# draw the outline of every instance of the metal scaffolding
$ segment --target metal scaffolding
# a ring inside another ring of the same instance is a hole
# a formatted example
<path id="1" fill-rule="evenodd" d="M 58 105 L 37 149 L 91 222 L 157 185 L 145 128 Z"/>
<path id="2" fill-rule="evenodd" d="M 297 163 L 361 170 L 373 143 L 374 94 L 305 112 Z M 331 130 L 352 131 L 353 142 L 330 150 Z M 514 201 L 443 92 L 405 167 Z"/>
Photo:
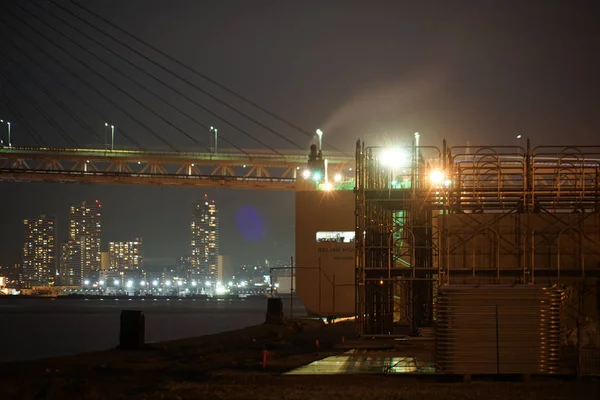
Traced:
<path id="1" fill-rule="evenodd" d="M 546 284 L 564 287 L 594 287 L 591 296 L 597 296 L 597 279 L 600 274 L 600 146 L 563 147 L 557 146 L 511 146 L 449 147 L 444 140 L 442 147 L 419 146 L 417 136 L 412 146 L 404 149 L 368 147 L 358 140 L 356 150 L 356 308 L 360 335 L 387 335 L 405 332 L 416 334 L 420 328 L 434 325 L 435 319 L 435 299 L 439 286 L 460 283 Z M 580 298 L 577 302 L 578 320 L 590 315 L 598 322 L 600 305 L 586 308 Z"/>

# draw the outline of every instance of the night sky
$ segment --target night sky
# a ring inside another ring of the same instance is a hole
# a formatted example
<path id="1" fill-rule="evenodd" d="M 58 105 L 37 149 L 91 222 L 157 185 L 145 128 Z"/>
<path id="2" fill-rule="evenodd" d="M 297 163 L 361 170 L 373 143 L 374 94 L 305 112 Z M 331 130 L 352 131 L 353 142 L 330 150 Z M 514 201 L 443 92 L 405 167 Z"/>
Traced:
<path id="1" fill-rule="evenodd" d="M 321 127 L 328 143 L 351 152 L 358 137 L 374 145 L 386 140 L 403 141 L 419 130 L 423 145 L 440 145 L 443 137 L 452 145 L 475 144 L 517 144 L 516 135 L 530 138 L 533 145 L 548 144 L 583 145 L 600 144 L 600 12 L 594 2 L 542 1 L 295 1 L 101 0 L 80 3 L 206 75 L 311 132 Z M 311 139 L 262 113 L 119 33 L 67 0 L 57 3 L 126 43 L 292 140 L 296 147 L 211 100 L 193 88 L 128 51 L 52 3 L 1 0 L 0 117 L 13 121 L 13 145 L 36 145 L 19 122 L 19 113 L 50 146 L 68 146 L 65 135 L 82 147 L 103 147 L 104 115 L 117 126 L 116 148 L 133 148 L 118 130 L 124 131 L 149 150 L 169 150 L 156 137 L 75 78 L 19 35 L 25 35 L 179 150 L 208 146 L 209 133 L 126 78 L 132 78 L 205 124 L 218 126 L 223 138 L 242 148 L 262 147 L 131 67 L 102 46 L 108 47 L 273 147 L 305 153 Z M 23 219 L 45 212 L 59 216 L 59 224 L 66 228 L 68 204 L 99 198 L 105 209 L 103 242 L 143 236 L 147 261 L 158 265 L 186 253 L 192 201 L 206 192 L 218 202 L 221 225 L 221 253 L 233 255 L 236 263 L 265 259 L 286 259 L 294 253 L 294 193 L 147 187 L 0 183 L 0 264 L 20 262 Z M 46 72 L 33 64 L 23 53 L 27 54 L 102 112 L 102 116 L 82 106 Z M 94 137 L 33 84 L 33 79 L 43 85 L 94 130 Z M 130 94 L 195 138 L 199 147 L 179 132 L 135 103 Z M 50 125 L 13 85 L 18 84 L 56 123 Z M 126 75 L 120 75 L 66 39 L 74 40 Z M 71 58 L 69 53 L 97 69 L 98 76 Z M 52 12 L 75 26 L 76 31 L 54 17 Z M 23 21 L 38 30 L 44 37 L 29 29 Z M 102 43 L 90 43 L 84 33 Z"/>

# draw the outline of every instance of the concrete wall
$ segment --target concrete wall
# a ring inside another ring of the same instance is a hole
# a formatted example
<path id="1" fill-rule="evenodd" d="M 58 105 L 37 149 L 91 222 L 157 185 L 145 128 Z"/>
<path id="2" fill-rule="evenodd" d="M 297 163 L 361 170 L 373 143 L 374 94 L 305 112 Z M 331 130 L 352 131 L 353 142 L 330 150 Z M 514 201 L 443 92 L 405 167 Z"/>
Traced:
<path id="1" fill-rule="evenodd" d="M 355 199 L 352 191 L 296 191 L 296 292 L 311 315 L 330 316 L 350 316 L 354 314 L 355 304 L 355 247 L 354 242 L 317 241 L 317 232 L 355 232 L 355 219 L 354 215 Z"/>

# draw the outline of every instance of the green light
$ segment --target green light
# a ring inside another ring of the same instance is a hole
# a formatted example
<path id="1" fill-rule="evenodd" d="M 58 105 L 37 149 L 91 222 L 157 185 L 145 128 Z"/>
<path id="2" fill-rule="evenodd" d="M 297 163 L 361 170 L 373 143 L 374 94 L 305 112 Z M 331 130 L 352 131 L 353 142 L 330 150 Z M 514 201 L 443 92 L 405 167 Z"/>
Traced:
<path id="1" fill-rule="evenodd" d="M 319 182 L 321 179 L 321 174 L 319 172 L 315 172 L 312 177 L 312 178 L 315 182 Z"/>
<path id="2" fill-rule="evenodd" d="M 394 187 L 397 185 L 397 181 L 395 180 L 394 179 L 391 183 L 391 186 Z"/>

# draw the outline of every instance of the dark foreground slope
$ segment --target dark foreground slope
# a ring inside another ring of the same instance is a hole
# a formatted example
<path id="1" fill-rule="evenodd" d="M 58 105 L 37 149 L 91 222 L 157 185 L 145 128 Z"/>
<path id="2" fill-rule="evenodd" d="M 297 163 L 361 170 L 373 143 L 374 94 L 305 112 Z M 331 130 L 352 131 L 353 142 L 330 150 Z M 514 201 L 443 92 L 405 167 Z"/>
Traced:
<path id="1" fill-rule="evenodd" d="M 141 351 L 123 351 L 113 350 L 68 357 L 0 365 L 0 399 L 215 399 L 315 399 L 396 399 L 400 400 L 425 399 L 529 399 L 600 399 L 599 383 L 594 381 L 502 383 L 438 383 L 381 375 L 360 376 L 350 375 L 324 376 L 281 376 L 283 372 L 340 351 L 335 348 L 342 336 L 350 339 L 353 329 L 352 325 L 344 323 L 326 326 L 312 321 L 274 326 L 262 325 L 225 333 L 158 344 Z M 263 351 L 269 347 L 271 355 L 266 369 L 261 366 Z M 314 345 L 317 338 L 321 344 L 318 355 Z"/>

